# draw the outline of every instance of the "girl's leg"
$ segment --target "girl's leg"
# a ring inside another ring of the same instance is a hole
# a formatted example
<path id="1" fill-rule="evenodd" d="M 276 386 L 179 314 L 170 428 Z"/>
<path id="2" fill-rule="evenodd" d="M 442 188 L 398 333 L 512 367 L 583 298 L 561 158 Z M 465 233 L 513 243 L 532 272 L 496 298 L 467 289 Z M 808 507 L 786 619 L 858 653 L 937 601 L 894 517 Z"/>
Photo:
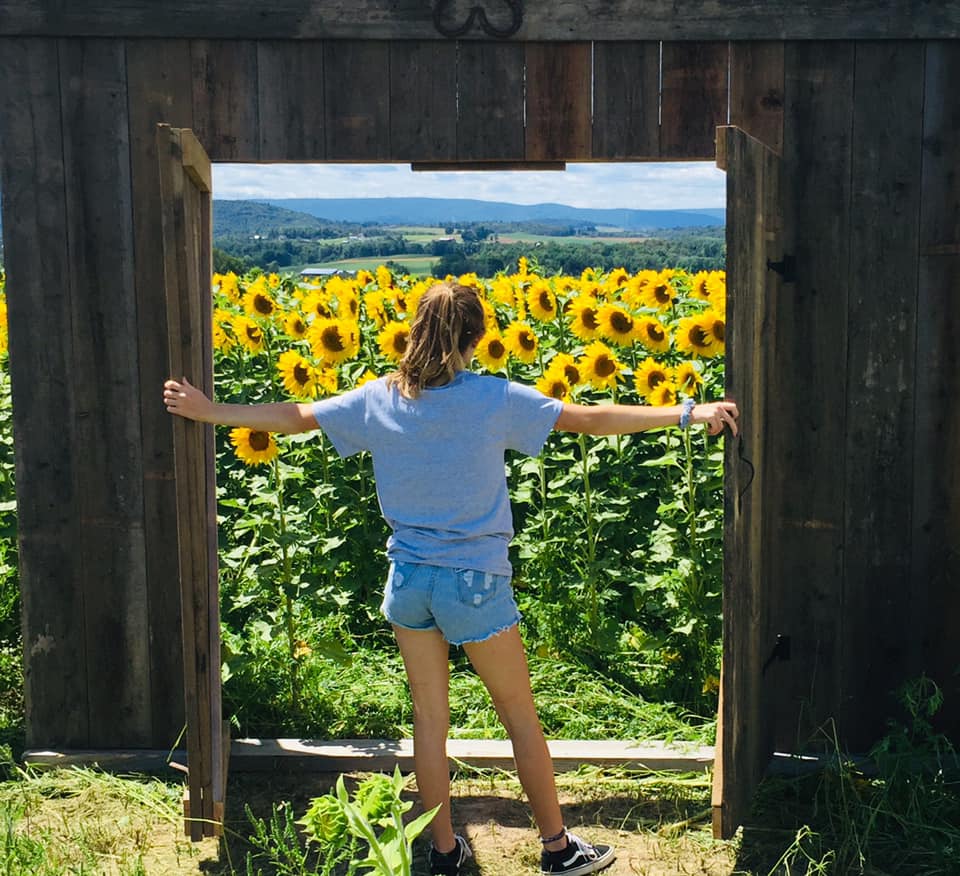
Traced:
<path id="1" fill-rule="evenodd" d="M 563 830 L 563 821 L 557 797 L 553 765 L 533 700 L 526 657 L 517 626 L 481 642 L 468 643 L 463 646 L 479 676 L 487 687 L 499 716 L 511 738 L 520 781 L 530 802 L 541 836 L 552 836 Z M 566 838 L 561 839 L 546 846 L 549 851 L 565 848 Z"/>
<path id="2" fill-rule="evenodd" d="M 431 823 L 433 845 L 443 853 L 455 848 L 456 842 L 451 820 L 449 766 L 446 753 L 446 742 L 449 726 L 449 644 L 438 630 L 415 631 L 393 625 L 393 629 L 403 658 L 410 687 L 414 713 L 414 757 L 416 778 L 420 797 L 424 808 L 428 810 L 439 804 L 441 808 Z"/>

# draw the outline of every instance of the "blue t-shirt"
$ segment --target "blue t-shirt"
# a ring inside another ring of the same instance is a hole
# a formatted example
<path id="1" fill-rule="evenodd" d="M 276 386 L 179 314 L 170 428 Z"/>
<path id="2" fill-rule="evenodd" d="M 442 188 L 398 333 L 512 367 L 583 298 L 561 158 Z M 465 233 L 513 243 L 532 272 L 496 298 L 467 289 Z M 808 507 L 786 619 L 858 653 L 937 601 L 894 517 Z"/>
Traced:
<path id="1" fill-rule="evenodd" d="M 562 410 L 562 403 L 528 386 L 463 370 L 447 385 L 424 389 L 417 399 L 407 399 L 383 377 L 339 396 L 317 401 L 313 406 L 314 418 L 342 457 L 366 450 L 371 451 L 380 507 L 392 533 L 387 543 L 388 557 L 393 561 L 471 569 L 509 575 L 508 544 L 513 532 L 503 456 L 508 448 L 532 456 L 539 452 Z"/>

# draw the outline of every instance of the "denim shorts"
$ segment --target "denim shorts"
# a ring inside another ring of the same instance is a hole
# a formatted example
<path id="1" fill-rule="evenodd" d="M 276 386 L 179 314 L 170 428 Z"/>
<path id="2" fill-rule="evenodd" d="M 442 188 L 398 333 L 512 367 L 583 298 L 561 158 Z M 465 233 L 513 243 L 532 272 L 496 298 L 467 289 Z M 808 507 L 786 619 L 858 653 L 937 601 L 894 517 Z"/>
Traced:
<path id="1" fill-rule="evenodd" d="M 394 562 L 390 567 L 381 611 L 393 625 L 412 630 L 439 630 L 447 641 L 455 645 L 483 641 L 519 623 L 520 616 L 513 594 L 509 576 L 480 571 L 400 562 Z"/>

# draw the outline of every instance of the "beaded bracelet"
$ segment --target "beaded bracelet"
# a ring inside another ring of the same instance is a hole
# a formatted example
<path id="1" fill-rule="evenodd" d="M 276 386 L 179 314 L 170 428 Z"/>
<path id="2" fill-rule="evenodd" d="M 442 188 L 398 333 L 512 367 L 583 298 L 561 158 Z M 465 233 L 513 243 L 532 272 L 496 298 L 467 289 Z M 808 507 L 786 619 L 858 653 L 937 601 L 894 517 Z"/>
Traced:
<path id="1" fill-rule="evenodd" d="M 691 416 L 696 403 L 694 399 L 687 398 L 682 405 L 682 409 L 679 421 L 679 427 L 682 429 L 687 429 L 691 424 Z"/>
<path id="2" fill-rule="evenodd" d="M 554 835 L 550 837 L 541 837 L 541 844 L 547 844 L 559 841 L 561 839 L 566 835 L 566 827 L 564 826 L 561 831 Z"/>

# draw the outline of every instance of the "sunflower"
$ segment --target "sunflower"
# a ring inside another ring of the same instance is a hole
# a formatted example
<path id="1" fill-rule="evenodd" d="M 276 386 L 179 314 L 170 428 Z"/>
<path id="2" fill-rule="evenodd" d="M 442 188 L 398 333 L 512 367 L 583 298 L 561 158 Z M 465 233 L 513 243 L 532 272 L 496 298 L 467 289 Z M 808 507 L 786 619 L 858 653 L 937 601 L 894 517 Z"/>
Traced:
<path id="1" fill-rule="evenodd" d="M 376 268 L 376 280 L 380 290 L 385 292 L 389 290 L 393 287 L 393 278 L 390 269 L 383 265 Z"/>
<path id="2" fill-rule="evenodd" d="M 493 280 L 491 284 L 491 297 L 498 303 L 505 306 L 512 306 L 515 301 L 515 292 L 514 285 L 510 278 L 502 275 L 500 275 Z"/>
<path id="3" fill-rule="evenodd" d="M 500 371 L 504 366 L 509 355 L 509 351 L 503 339 L 497 331 L 487 331 L 478 344 L 475 353 L 477 359 L 487 371 L 494 372 Z"/>
<path id="4" fill-rule="evenodd" d="M 674 379 L 679 389 L 688 395 L 693 395 L 696 391 L 703 383 L 703 380 L 693 360 L 680 363 L 674 370 Z"/>
<path id="5" fill-rule="evenodd" d="M 311 325 L 308 335 L 315 356 L 328 364 L 336 364 L 355 357 L 359 351 L 359 332 L 357 323 L 349 320 L 322 318 L 317 320 Z"/>
<path id="6" fill-rule="evenodd" d="M 291 338 L 295 340 L 301 340 L 307 335 L 308 327 L 302 315 L 294 311 L 290 311 L 284 318 L 283 324 L 285 333 Z"/>
<path id="7" fill-rule="evenodd" d="M 670 307 L 677 296 L 677 290 L 671 282 L 675 272 L 669 271 L 662 271 L 656 277 L 645 284 L 640 292 L 641 301 L 646 306 L 660 310 L 664 310 Z"/>
<path id="8" fill-rule="evenodd" d="M 278 448 L 271 433 L 242 427 L 231 429 L 230 439 L 235 449 L 235 455 L 247 465 L 257 465 L 271 462 L 278 455 Z"/>
<path id="9" fill-rule="evenodd" d="M 660 321 L 653 317 L 641 317 L 638 322 L 637 331 L 637 336 L 643 346 L 652 352 L 666 352 L 670 346 L 670 335 L 668 330 Z"/>
<path id="10" fill-rule="evenodd" d="M 302 307 L 304 313 L 323 319 L 329 319 L 333 317 L 333 311 L 329 295 L 323 289 L 316 289 L 311 291 L 303 298 Z"/>
<path id="11" fill-rule="evenodd" d="M 700 315 L 703 324 L 707 332 L 713 340 L 714 348 L 712 355 L 722 355 L 725 351 L 725 315 L 715 310 L 711 309 L 706 311 Z"/>
<path id="12" fill-rule="evenodd" d="M 600 334 L 599 307 L 596 299 L 591 296 L 581 295 L 571 301 L 567 311 L 570 317 L 570 331 L 581 340 L 589 341 L 596 339 Z"/>
<path id="13" fill-rule="evenodd" d="M 540 392 L 549 397 L 564 401 L 569 401 L 571 389 L 570 385 L 562 374 L 554 374 L 549 371 L 536 381 L 535 386 Z"/>
<path id="14" fill-rule="evenodd" d="M 356 272 L 355 278 L 356 282 L 359 287 L 365 287 L 374 281 L 374 275 L 367 270 L 363 269 Z"/>
<path id="15" fill-rule="evenodd" d="M 707 289 L 708 299 L 713 307 L 721 311 L 725 311 L 726 296 L 726 275 L 725 271 L 711 271 L 707 281 Z"/>
<path id="16" fill-rule="evenodd" d="M 612 295 L 626 283 L 630 275 L 624 268 L 620 267 L 613 270 L 607 275 L 604 285 L 607 293 Z"/>
<path id="17" fill-rule="evenodd" d="M 546 281 L 539 280 L 531 284 L 526 296 L 526 301 L 530 314 L 539 321 L 546 322 L 552 321 L 557 316 L 557 305 L 556 296 Z"/>
<path id="18" fill-rule="evenodd" d="M 677 403 L 677 386 L 671 382 L 662 382 L 647 397 L 650 404 L 654 406 L 671 406 Z"/>
<path id="19" fill-rule="evenodd" d="M 251 316 L 266 318 L 272 317 L 277 309 L 277 304 L 269 292 L 266 278 L 262 275 L 248 287 L 243 299 L 244 310 Z"/>
<path id="20" fill-rule="evenodd" d="M 709 282 L 710 272 L 706 271 L 698 271 L 691 279 L 691 296 L 698 299 L 706 301 L 709 300 Z"/>
<path id="21" fill-rule="evenodd" d="M 530 326 L 523 322 L 515 321 L 508 326 L 504 333 L 504 343 L 511 354 L 520 361 L 529 364 L 535 360 L 538 346 L 538 339 Z"/>
<path id="22" fill-rule="evenodd" d="M 518 260 L 518 276 L 521 278 L 525 278 L 528 276 L 529 264 L 528 259 L 522 255 Z"/>
<path id="23" fill-rule="evenodd" d="M 683 318 L 678 323 L 675 337 L 677 349 L 694 357 L 709 357 L 714 355 L 715 342 L 710 330 L 714 321 L 705 322 L 702 314 Z"/>
<path id="24" fill-rule="evenodd" d="M 607 388 L 611 389 L 615 387 L 617 376 L 622 371 L 622 366 L 613 353 L 602 341 L 596 341 L 586 348 L 579 363 L 584 379 L 597 389 Z"/>
<path id="25" fill-rule="evenodd" d="M 322 367 L 314 369 L 314 375 L 318 394 L 322 394 L 331 395 L 336 393 L 338 389 L 338 375 L 336 369 L 332 367 Z"/>
<path id="26" fill-rule="evenodd" d="M 375 323 L 378 328 L 382 329 L 389 320 L 389 316 L 387 312 L 383 293 L 378 291 L 364 293 L 363 299 L 364 308 L 368 317 Z"/>
<path id="27" fill-rule="evenodd" d="M 237 275 L 232 271 L 220 277 L 220 292 L 226 296 L 232 303 L 239 303 L 240 299 L 240 294 L 239 281 Z"/>
<path id="28" fill-rule="evenodd" d="M 359 316 L 360 306 L 360 302 L 358 297 L 352 289 L 347 288 L 337 291 L 337 313 L 340 318 L 344 319 L 357 320 Z"/>
<path id="29" fill-rule="evenodd" d="M 277 363 L 277 369 L 281 374 L 284 387 L 293 396 L 299 398 L 310 398 L 316 396 L 317 380 L 316 370 L 313 365 L 295 350 L 288 350 L 281 354 Z"/>
<path id="30" fill-rule="evenodd" d="M 640 395 L 647 398 L 662 384 L 672 384 L 672 375 L 670 367 L 662 364 L 649 357 L 637 367 L 635 375 L 635 387 Z"/>
<path id="31" fill-rule="evenodd" d="M 355 385 L 358 387 L 365 385 L 365 384 L 378 379 L 378 375 L 368 368 L 363 373 L 357 380 Z"/>
<path id="32" fill-rule="evenodd" d="M 230 325 L 234 335 L 246 349 L 252 353 L 257 353 L 264 349 L 264 337 L 261 328 L 250 318 L 238 314 L 233 317 Z"/>
<path id="33" fill-rule="evenodd" d="M 552 375 L 562 375 L 571 388 L 580 385 L 584 380 L 581 369 L 573 356 L 567 353 L 557 353 L 551 360 L 545 372 Z"/>
<path id="34" fill-rule="evenodd" d="M 390 321 L 379 334 L 377 339 L 379 347 L 384 356 L 394 362 L 399 362 L 407 349 L 410 331 L 410 327 L 406 322 Z"/>
<path id="35" fill-rule="evenodd" d="M 633 308 L 638 308 L 644 306 L 643 292 L 647 285 L 657 278 L 658 273 L 653 270 L 646 269 L 638 272 L 628 278 L 625 288 L 621 296 L 624 303 Z"/>
<path id="36" fill-rule="evenodd" d="M 212 323 L 213 348 L 222 353 L 228 353 L 235 345 L 236 341 L 234 336 L 232 323 L 233 315 L 228 311 L 217 307 L 213 312 Z M 6 316 L 4 307 L 4 328 L 6 328 Z"/>
<path id="37" fill-rule="evenodd" d="M 628 346 L 636 339 L 637 323 L 633 316 L 621 307 L 613 304 L 606 304 L 601 307 L 598 313 L 598 320 L 600 324 L 600 332 L 606 339 L 621 346 Z"/>

